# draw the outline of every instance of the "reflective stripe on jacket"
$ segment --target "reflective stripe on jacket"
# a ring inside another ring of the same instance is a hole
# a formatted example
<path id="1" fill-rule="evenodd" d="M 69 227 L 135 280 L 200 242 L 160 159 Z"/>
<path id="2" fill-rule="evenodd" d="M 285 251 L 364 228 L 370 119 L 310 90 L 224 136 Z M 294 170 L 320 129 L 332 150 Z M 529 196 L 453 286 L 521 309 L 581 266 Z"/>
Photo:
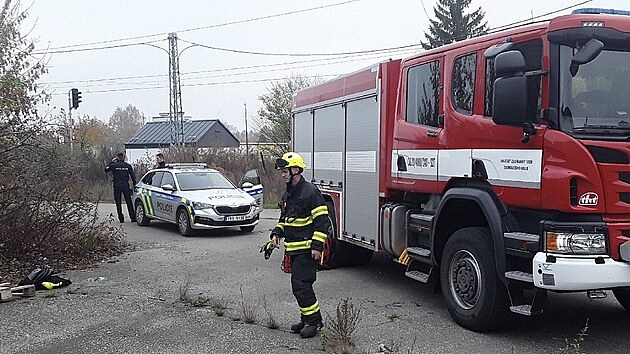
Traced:
<path id="1" fill-rule="evenodd" d="M 272 233 L 284 238 L 285 253 L 289 254 L 308 253 L 311 249 L 316 250 L 323 251 L 330 224 L 328 216 L 328 210 L 323 198 L 317 187 L 301 178 L 299 182 L 294 186 L 288 186 L 282 198 L 284 205 L 284 211 Z"/>

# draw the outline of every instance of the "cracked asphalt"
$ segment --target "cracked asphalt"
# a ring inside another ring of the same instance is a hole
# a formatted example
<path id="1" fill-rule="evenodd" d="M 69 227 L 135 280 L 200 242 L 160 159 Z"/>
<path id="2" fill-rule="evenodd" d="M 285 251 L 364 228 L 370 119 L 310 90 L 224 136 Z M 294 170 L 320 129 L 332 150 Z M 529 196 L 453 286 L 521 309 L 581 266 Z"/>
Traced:
<path id="1" fill-rule="evenodd" d="M 129 252 L 86 269 L 60 274 L 74 282 L 71 286 L 50 292 L 39 291 L 35 298 L 24 298 L 0 304 L 0 353 L 315 353 L 334 352 L 329 342 L 325 348 L 321 336 L 304 340 L 287 329 L 298 317 L 297 305 L 290 291 L 289 275 L 280 271 L 281 251 L 275 251 L 267 262 L 259 252 L 277 218 L 277 210 L 265 210 L 261 222 L 252 233 L 243 233 L 236 229 L 207 232 L 188 238 L 179 235 L 174 225 L 158 222 L 144 228 L 131 223 L 122 224 L 131 248 Z M 404 267 L 377 253 L 367 266 L 320 271 L 314 287 L 327 322 L 335 317 L 336 307 L 342 299 L 348 299 L 361 312 L 359 326 L 353 336 L 356 353 L 375 353 L 384 347 L 402 353 L 546 353 L 559 352 L 575 339 L 588 322 L 587 335 L 578 347 L 584 353 L 628 353 L 630 316 L 610 295 L 605 300 L 589 301 L 584 294 L 550 294 L 544 314 L 536 317 L 514 317 L 502 330 L 486 333 L 475 333 L 459 327 L 451 320 L 440 294 L 434 292 L 432 285 L 419 283 L 404 276 Z M 195 307 L 179 299 L 183 291 L 188 299 L 207 299 L 205 306 Z M 223 316 L 219 316 L 210 305 L 229 303 Z M 98 208 L 104 216 L 114 211 L 114 205 L 104 204 Z M 245 323 L 244 309 L 256 314 L 252 324 Z M 280 329 L 271 329 L 266 325 L 270 317 L 280 324 Z"/>

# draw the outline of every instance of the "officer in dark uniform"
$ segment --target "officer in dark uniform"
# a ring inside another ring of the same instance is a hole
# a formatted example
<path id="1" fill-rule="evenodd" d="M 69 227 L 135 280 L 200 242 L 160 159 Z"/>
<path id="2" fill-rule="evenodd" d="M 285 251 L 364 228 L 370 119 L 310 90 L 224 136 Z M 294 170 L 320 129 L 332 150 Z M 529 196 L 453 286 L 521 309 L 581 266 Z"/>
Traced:
<path id="1" fill-rule="evenodd" d="M 162 153 L 158 153 L 157 155 L 156 153 L 156 163 L 157 163 L 155 167 L 156 169 L 161 168 L 166 168 L 166 162 L 163 154 Z"/>
<path id="2" fill-rule="evenodd" d="M 276 161 L 276 169 L 281 170 L 283 178 L 287 186 L 282 198 L 284 208 L 278 224 L 272 231 L 271 238 L 274 245 L 278 246 L 281 238 L 284 238 L 285 254 L 290 257 L 292 291 L 300 308 L 301 318 L 299 322 L 291 326 L 291 332 L 299 333 L 302 338 L 314 337 L 322 326 L 322 317 L 319 304 L 314 293 L 313 284 L 316 280 L 317 266 L 321 258 L 330 225 L 327 206 L 319 190 L 312 184 L 304 180 L 302 173 L 306 165 L 302 157 L 294 152 L 288 152 Z"/>
<path id="3" fill-rule="evenodd" d="M 122 212 L 121 199 L 121 194 L 123 195 L 127 206 L 130 219 L 134 223 L 136 220 L 135 214 L 131 199 L 131 190 L 129 186 L 129 179 L 130 177 L 135 187 L 136 182 L 136 178 L 132 167 L 129 163 L 125 162 L 123 153 L 117 153 L 117 157 L 112 160 L 113 161 L 104 168 L 106 173 L 111 171 L 113 176 L 113 182 L 114 198 L 116 205 L 119 222 L 124 223 L 124 217 Z"/>

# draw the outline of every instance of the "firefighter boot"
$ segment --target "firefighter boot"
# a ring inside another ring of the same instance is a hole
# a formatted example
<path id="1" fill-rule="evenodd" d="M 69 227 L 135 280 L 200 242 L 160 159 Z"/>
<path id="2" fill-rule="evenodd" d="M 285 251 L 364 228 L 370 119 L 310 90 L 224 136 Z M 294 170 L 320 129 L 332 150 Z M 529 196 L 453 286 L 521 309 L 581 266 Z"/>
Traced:
<path id="1" fill-rule="evenodd" d="M 302 330 L 301 329 L 300 334 L 301 338 L 311 338 L 317 335 L 318 331 L 323 327 L 323 325 L 320 321 L 320 323 L 312 325 L 310 324 L 306 324 Z"/>
<path id="2" fill-rule="evenodd" d="M 292 325 L 291 328 L 291 332 L 294 333 L 300 333 L 305 326 L 305 323 L 302 321 L 301 321 L 297 323 Z"/>

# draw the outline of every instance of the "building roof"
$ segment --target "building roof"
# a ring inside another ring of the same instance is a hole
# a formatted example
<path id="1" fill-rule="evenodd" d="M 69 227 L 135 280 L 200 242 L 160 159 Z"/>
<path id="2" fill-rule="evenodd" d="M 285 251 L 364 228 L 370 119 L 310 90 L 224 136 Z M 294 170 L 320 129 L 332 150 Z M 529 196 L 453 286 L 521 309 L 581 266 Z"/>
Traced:
<path id="1" fill-rule="evenodd" d="M 239 140 L 218 120 L 187 120 L 183 122 L 184 140 L 185 144 L 195 145 L 197 147 L 239 147 Z M 124 144 L 126 149 L 133 148 L 159 148 L 171 146 L 171 126 L 169 121 L 147 122 L 141 129 Z"/>

